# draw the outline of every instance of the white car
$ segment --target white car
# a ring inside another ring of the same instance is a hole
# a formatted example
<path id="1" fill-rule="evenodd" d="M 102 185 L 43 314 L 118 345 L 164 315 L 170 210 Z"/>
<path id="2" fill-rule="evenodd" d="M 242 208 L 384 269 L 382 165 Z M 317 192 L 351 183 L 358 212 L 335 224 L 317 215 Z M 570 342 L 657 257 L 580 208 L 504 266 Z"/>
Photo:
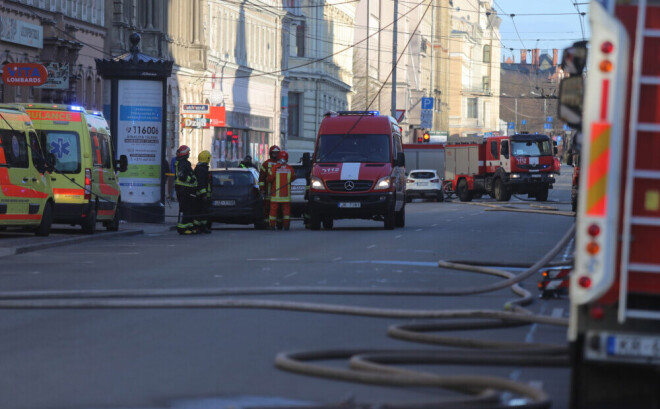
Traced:
<path id="1" fill-rule="evenodd" d="M 296 179 L 291 184 L 291 213 L 292 217 L 303 217 L 307 206 L 307 199 L 305 196 L 307 184 L 307 170 L 301 165 L 290 165 L 294 168 Z"/>
<path id="2" fill-rule="evenodd" d="M 411 171 L 406 180 L 406 202 L 411 202 L 413 198 L 432 199 L 439 202 L 444 201 L 444 197 L 441 180 L 436 170 L 428 169 L 420 169 Z"/>

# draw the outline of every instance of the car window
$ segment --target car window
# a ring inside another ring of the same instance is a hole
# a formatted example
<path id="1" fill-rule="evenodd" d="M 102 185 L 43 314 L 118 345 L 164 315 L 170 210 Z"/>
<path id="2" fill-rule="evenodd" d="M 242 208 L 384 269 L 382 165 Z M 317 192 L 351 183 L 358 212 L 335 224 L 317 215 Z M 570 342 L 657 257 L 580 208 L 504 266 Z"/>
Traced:
<path id="1" fill-rule="evenodd" d="M 80 149 L 79 136 L 76 132 L 68 131 L 53 131 L 47 130 L 40 132 L 45 136 L 46 144 L 46 150 L 50 153 L 54 154 L 56 162 L 55 167 L 58 172 L 67 173 L 78 173 L 80 170 Z"/>
<path id="2" fill-rule="evenodd" d="M 212 172 L 213 180 L 213 186 L 227 187 L 240 186 L 249 186 L 254 184 L 254 178 L 251 172 L 230 172 L 224 171 L 226 172 Z"/>
<path id="3" fill-rule="evenodd" d="M 415 179 L 431 179 L 437 176 L 435 174 L 434 172 L 412 172 L 410 176 L 411 177 Z"/>
<path id="4" fill-rule="evenodd" d="M 2 147 L 4 151 L 5 160 L 8 167 L 23 168 L 29 168 L 29 162 L 26 138 L 24 134 L 18 131 L 6 130 L 0 130 L 0 135 Z"/>
<path id="5" fill-rule="evenodd" d="M 305 179 L 307 178 L 307 169 L 301 166 L 293 166 L 296 178 L 300 178 Z"/>

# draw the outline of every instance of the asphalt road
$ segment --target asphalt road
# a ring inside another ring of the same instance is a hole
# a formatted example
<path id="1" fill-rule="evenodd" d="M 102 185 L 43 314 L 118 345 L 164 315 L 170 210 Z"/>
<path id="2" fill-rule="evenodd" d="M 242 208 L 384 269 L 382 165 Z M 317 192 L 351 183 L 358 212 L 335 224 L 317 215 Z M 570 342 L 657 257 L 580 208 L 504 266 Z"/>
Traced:
<path id="1" fill-rule="evenodd" d="M 432 349 L 436 347 L 387 338 L 387 326 L 408 320 L 257 309 L 167 309 L 0 310 L 0 408 L 17 408 L 240 408 L 307 403 L 336 403 L 351 398 L 360 403 L 394 403 L 430 401 L 458 395 L 438 389 L 374 386 L 310 377 L 278 370 L 273 363 L 276 354 L 283 351 L 337 348 L 376 349 Z M 256 231 L 249 227 L 217 225 L 212 235 L 182 237 L 172 232 L 98 240 L 1 258 L 0 287 L 3 291 L 18 290 L 234 288 L 239 287 L 293 287 L 297 286 L 379 288 L 452 288 L 493 283 L 499 278 L 433 267 L 438 260 L 470 260 L 492 262 L 535 262 L 555 244 L 574 221 L 572 217 L 491 211 L 481 205 L 414 202 L 407 206 L 406 228 L 384 231 L 381 222 L 337 220 L 332 231 L 307 231 L 298 220 L 288 232 Z M 400 309 L 499 309 L 515 296 L 506 289 L 491 293 L 464 296 L 322 295 L 243 296 L 233 298 L 301 301 Z M 441 365 L 422 368 L 438 374 L 472 374 L 501 376 L 539 386 L 551 395 L 556 408 L 567 407 L 569 369 L 562 368 L 501 367 Z M 565 344 L 565 328 L 539 325 L 454 333 L 474 338 Z M 568 317 L 567 299 L 538 299 L 528 308 L 541 315 Z M 567 202 L 570 195 L 570 168 L 565 167 L 549 201 Z M 523 282 L 523 286 L 536 294 L 537 276 Z M 570 210 L 569 204 L 545 203 L 558 210 Z M 560 258 L 571 255 L 569 248 Z"/>

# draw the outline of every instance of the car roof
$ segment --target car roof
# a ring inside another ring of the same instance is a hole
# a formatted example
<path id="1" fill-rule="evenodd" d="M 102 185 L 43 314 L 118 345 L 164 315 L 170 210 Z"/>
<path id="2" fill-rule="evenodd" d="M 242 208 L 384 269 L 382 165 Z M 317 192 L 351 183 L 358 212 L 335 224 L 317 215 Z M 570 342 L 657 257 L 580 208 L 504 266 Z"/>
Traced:
<path id="1" fill-rule="evenodd" d="M 230 168 L 211 168 L 210 171 L 235 171 L 246 172 L 250 172 L 252 171 L 248 168 L 228 167 Z"/>
<path id="2" fill-rule="evenodd" d="M 437 173 L 437 171 L 433 169 L 413 169 L 415 170 L 411 170 L 410 173 L 417 172 L 433 172 Z"/>

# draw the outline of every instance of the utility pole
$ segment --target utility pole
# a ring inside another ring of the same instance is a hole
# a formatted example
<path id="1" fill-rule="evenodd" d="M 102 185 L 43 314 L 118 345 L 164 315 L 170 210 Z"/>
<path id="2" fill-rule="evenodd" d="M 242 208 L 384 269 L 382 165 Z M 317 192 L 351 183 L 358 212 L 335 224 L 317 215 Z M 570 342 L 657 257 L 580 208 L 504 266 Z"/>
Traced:
<path id="1" fill-rule="evenodd" d="M 369 110 L 370 106 L 369 101 L 369 87 L 370 83 L 369 70 L 370 63 L 369 57 L 370 23 L 370 0 L 367 0 L 367 23 L 366 25 L 367 29 L 366 36 L 367 34 L 366 45 L 366 66 L 365 70 L 366 88 L 365 93 L 366 97 L 365 102 L 365 110 Z"/>
<path id="2" fill-rule="evenodd" d="M 517 132 L 519 131 L 518 126 L 518 97 L 515 97 L 515 125 L 514 129 L 516 133 Z"/>
<path id="3" fill-rule="evenodd" d="M 397 71 L 397 48 L 398 26 L 397 22 L 398 12 L 398 0 L 394 0 L 393 23 L 393 43 L 392 66 L 392 89 L 391 112 L 391 116 L 396 118 L 396 87 L 397 81 L 396 77 Z"/>
<path id="4" fill-rule="evenodd" d="M 435 101 L 434 84 L 433 80 L 434 78 L 434 59 L 435 37 L 435 4 L 436 0 L 433 0 L 432 6 L 431 27 L 431 53 L 430 51 L 431 59 L 430 75 L 429 96 L 434 98 L 433 111 L 437 109 Z M 435 114 L 433 117 L 431 124 L 431 130 L 435 129 L 434 125 L 435 119 Z"/>

